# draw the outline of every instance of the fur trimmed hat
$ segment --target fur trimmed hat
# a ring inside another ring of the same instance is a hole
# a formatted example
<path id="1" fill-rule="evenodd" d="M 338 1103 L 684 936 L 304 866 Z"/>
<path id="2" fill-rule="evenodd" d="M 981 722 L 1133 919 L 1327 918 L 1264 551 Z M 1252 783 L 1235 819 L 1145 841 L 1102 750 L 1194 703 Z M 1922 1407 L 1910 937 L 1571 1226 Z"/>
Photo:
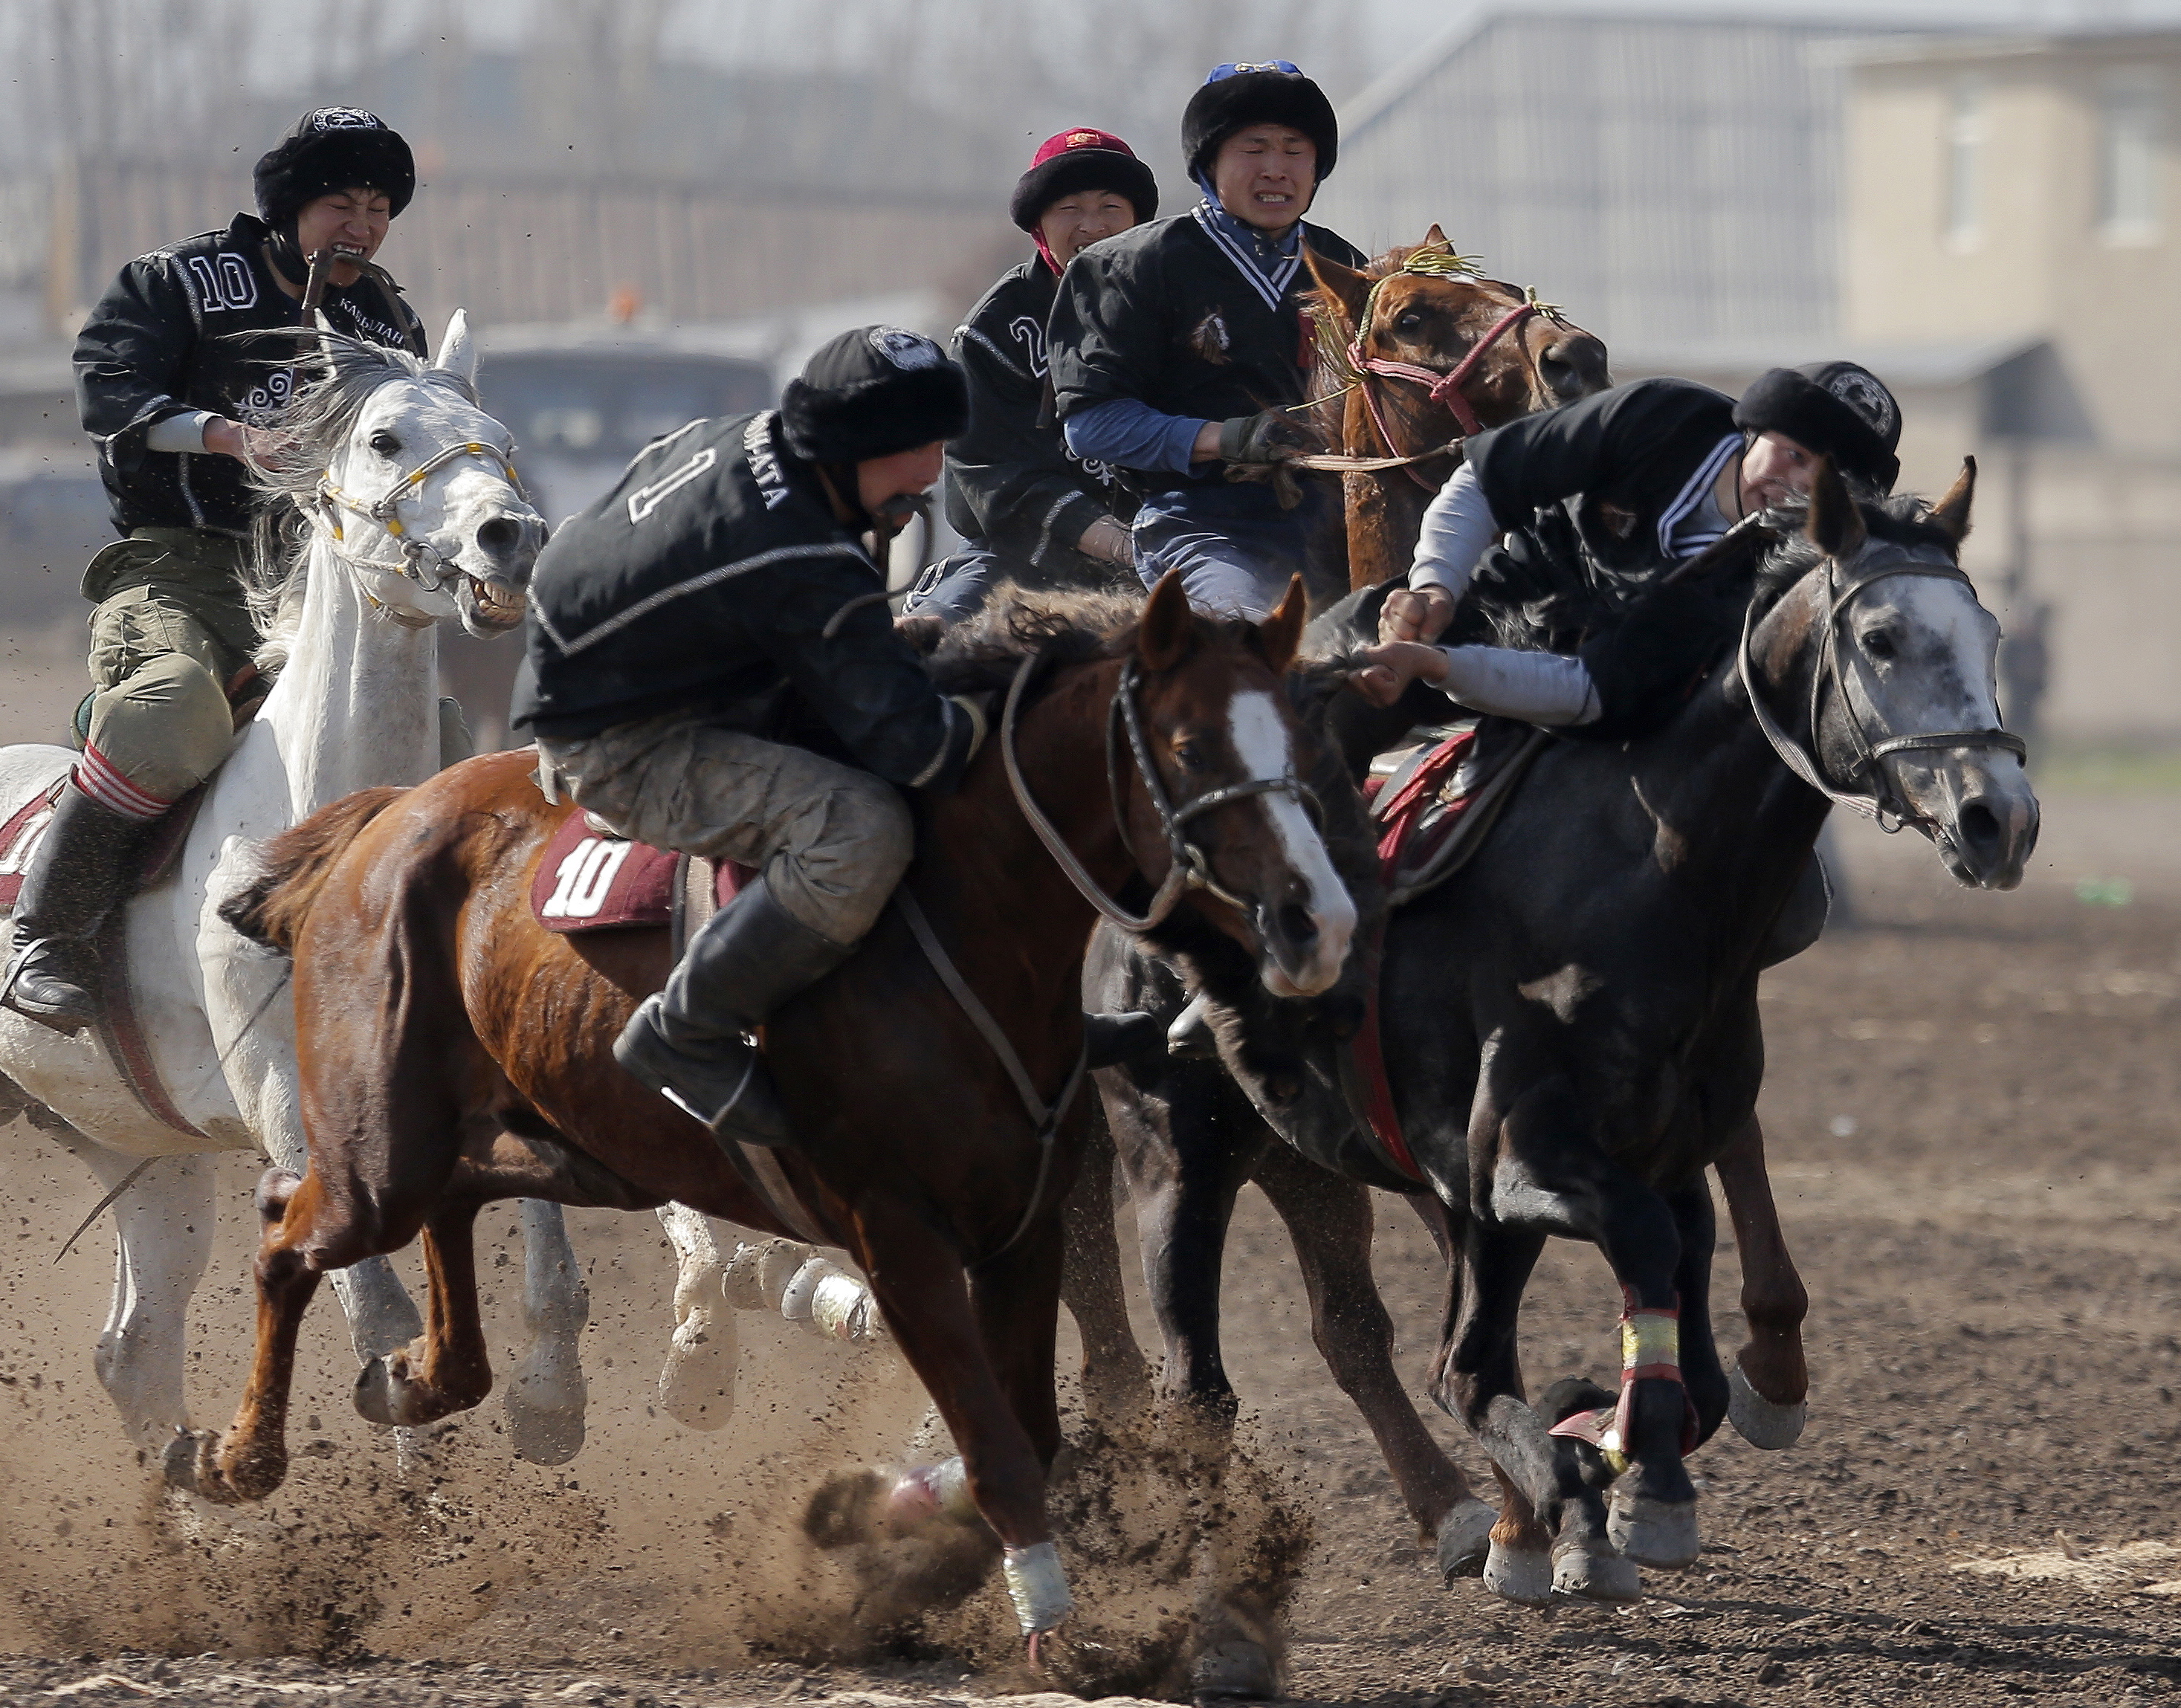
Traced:
<path id="1" fill-rule="evenodd" d="M 1278 61 L 1223 64 L 1215 68 L 1187 103 L 1182 124 L 1183 149 L 1192 179 L 1206 174 L 1220 145 L 1235 132 L 1252 124 L 1275 124 L 1288 126 L 1310 137 L 1317 150 L 1315 179 L 1321 184 L 1333 174 L 1338 152 L 1338 124 L 1333 106 L 1317 85 L 1290 62 Z"/>
<path id="2" fill-rule="evenodd" d="M 1077 128 L 1055 135 L 1041 146 L 1011 196 L 1009 217 L 1019 229 L 1034 233 L 1045 211 L 1060 198 L 1089 190 L 1108 190 L 1129 201 L 1140 224 L 1156 217 L 1158 198 L 1156 179 L 1150 168 L 1118 135 L 1092 128 Z"/>
<path id="3" fill-rule="evenodd" d="M 1816 453 L 1830 457 L 1837 468 L 1890 493 L 1900 471 L 1897 452 L 1902 426 L 1898 402 L 1877 376 L 1852 361 L 1836 361 L 1768 371 L 1751 385 L 1734 407 L 1735 425 L 1749 433 L 1776 432 Z"/>
<path id="4" fill-rule="evenodd" d="M 798 457 L 819 464 L 854 464 L 954 438 L 965 429 L 969 415 L 964 374 L 935 342 L 915 333 L 886 326 L 867 326 L 842 333 L 819 348 L 782 394 L 781 416 L 789 447 Z"/>
<path id="5" fill-rule="evenodd" d="M 258 160 L 253 172 L 255 196 L 261 218 L 271 227 L 283 228 L 306 204 L 322 196 L 361 186 L 385 192 L 392 215 L 399 216 L 412 199 L 417 180 L 413 157 L 406 141 L 374 114 L 356 107 L 333 107 L 306 112 L 273 149 Z"/>

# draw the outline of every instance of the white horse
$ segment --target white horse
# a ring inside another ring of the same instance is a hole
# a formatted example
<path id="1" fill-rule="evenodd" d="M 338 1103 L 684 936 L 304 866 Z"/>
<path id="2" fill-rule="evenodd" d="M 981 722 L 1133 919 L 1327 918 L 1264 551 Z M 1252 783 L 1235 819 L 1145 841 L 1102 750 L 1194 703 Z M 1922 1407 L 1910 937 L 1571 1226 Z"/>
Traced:
<path id="1" fill-rule="evenodd" d="M 245 942 L 219 918 L 218 905 L 249 872 L 249 846 L 358 788 L 420 783 L 442 767 L 444 753 L 437 679 L 436 625 L 451 617 L 478 636 L 514 627 L 544 526 L 515 480 L 508 432 L 478 406 L 467 317 L 456 312 L 433 365 L 395 350 L 327 339 L 324 373 L 284 414 L 262 474 L 306 523 L 304 543 L 264 588 L 261 664 L 279 668 L 279 681 L 211 784 L 171 876 L 127 904 L 125 978 L 158 1080 L 192 1133 L 154 1116 L 130 1090 L 92 1029 L 69 1037 L 0 1010 L 0 1122 L 22 1114 L 86 1161 L 110 1193 L 143 1168 L 113 1202 L 119 1249 L 111 1311 L 94 1358 L 97 1375 L 138 1441 L 156 1453 L 187 1422 L 183 1382 L 187 1304 L 208 1260 L 214 1214 L 209 1152 L 261 1149 L 284 1168 L 305 1165 L 285 963 Z M 557 1205 L 526 1203 L 525 1321 L 532 1339 L 505 1396 L 516 1451 L 542 1463 L 564 1463 L 582 1444 L 584 1392 L 576 1349 L 588 1303 Z M 366 1364 L 417 1336 L 422 1323 L 392 1269 L 381 1259 L 333 1278 Z M 0 823 L 54 784 L 75 762 L 66 748 L 29 744 L 0 748 Z"/>

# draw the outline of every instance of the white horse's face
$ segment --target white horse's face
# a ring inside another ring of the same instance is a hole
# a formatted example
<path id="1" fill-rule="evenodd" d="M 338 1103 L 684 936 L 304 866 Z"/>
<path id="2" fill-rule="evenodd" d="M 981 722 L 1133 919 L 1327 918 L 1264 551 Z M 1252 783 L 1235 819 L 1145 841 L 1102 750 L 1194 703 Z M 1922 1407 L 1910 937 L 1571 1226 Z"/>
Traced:
<path id="1" fill-rule="evenodd" d="M 1857 595 L 1842 614 L 1837 651 L 1847 709 L 1873 744 L 1889 736 L 1994 730 L 2000 725 L 1995 672 L 2000 626 L 1965 580 L 1904 574 L 1879 579 Z M 1930 749 L 1909 748 L 1880 758 L 1897 796 L 1919 818 L 1952 874 L 1963 884 L 2007 890 L 2019 884 L 2039 829 L 2039 805 L 2024 767 L 2014 753 L 1994 746 L 1966 745 Z M 1937 565 L 1952 561 L 1937 550 L 1921 547 L 1903 555 Z M 1871 558 L 1902 548 L 1873 543 Z"/>
<path id="2" fill-rule="evenodd" d="M 514 446 L 507 429 L 450 385 L 403 377 L 380 383 L 362 407 L 346 444 L 329 461 L 328 479 L 351 503 L 332 515 L 340 531 L 340 551 L 371 598 L 416 622 L 456 617 L 472 636 L 500 633 L 520 623 L 530 572 L 545 537 L 544 522 L 510 476 Z M 456 311 L 434 368 L 469 377 L 473 364 L 463 314 Z M 411 477 L 444 456 L 419 480 Z M 366 515 L 374 504 L 390 514 Z"/>

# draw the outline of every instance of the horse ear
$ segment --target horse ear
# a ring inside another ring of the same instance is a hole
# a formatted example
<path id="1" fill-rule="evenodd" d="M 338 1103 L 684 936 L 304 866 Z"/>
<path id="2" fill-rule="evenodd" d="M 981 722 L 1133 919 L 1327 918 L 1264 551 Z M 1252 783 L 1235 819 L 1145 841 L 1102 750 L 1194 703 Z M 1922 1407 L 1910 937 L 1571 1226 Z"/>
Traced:
<path id="1" fill-rule="evenodd" d="M 1301 576 L 1292 576 L 1286 592 L 1278 606 L 1258 625 L 1259 638 L 1268 663 L 1277 674 L 1284 674 L 1295 658 L 1305 624 L 1306 603 Z"/>
<path id="2" fill-rule="evenodd" d="M 1168 670 L 1183 663 L 1194 649 L 1196 637 L 1195 622 L 1178 570 L 1168 570 L 1154 588 L 1144 609 L 1137 633 L 1137 651 L 1144 669 L 1154 673 Z"/>
<path id="3" fill-rule="evenodd" d="M 437 368 L 451 372 L 474 388 L 478 362 L 478 353 L 465 309 L 456 308 L 450 317 L 433 365 Z"/>
<path id="4" fill-rule="evenodd" d="M 1420 247 L 1427 249 L 1433 247 L 1452 248 L 1449 242 L 1439 223 L 1434 222 L 1429 229 Z"/>
<path id="5" fill-rule="evenodd" d="M 1307 266 L 1324 301 L 1344 316 L 1347 328 L 1353 330 L 1359 323 L 1372 289 L 1372 281 L 1367 275 L 1319 254 L 1306 245 L 1303 247 Z"/>
<path id="6" fill-rule="evenodd" d="M 1974 456 L 1965 456 L 1960 474 L 1931 510 L 1930 519 L 1950 534 L 1957 545 L 1970 532 L 1970 515 L 1978 472 Z"/>
<path id="7" fill-rule="evenodd" d="M 1805 532 L 1808 537 L 1829 556 L 1845 562 L 1859 554 L 1868 538 L 1862 515 L 1830 457 L 1819 459 L 1818 471 L 1812 488 Z"/>

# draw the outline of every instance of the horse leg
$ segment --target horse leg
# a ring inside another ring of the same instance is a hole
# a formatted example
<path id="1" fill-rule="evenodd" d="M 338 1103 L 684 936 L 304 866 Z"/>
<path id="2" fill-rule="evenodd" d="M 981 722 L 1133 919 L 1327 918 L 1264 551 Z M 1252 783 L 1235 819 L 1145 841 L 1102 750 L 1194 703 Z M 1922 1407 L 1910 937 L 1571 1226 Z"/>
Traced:
<path id="1" fill-rule="evenodd" d="M 1754 1446 L 1770 1450 L 1789 1447 L 1798 1440 L 1807 1418 L 1808 1375 L 1799 1329 L 1808 1310 L 1808 1294 L 1785 1244 L 1766 1170 L 1761 1126 L 1753 1113 L 1714 1164 L 1728 1206 L 1742 1269 L 1742 1304 L 1750 1332 L 1730 1375 L 1730 1419 L 1737 1433 Z"/>
<path id="2" fill-rule="evenodd" d="M 677 1270 L 673 1303 L 676 1324 L 658 1386 L 660 1408 L 687 1427 L 710 1431 L 725 1426 L 733 1413 L 738 1342 L 733 1313 L 725 1299 L 722 1282 L 725 1261 L 710 1217 L 678 1203 L 668 1203 L 655 1212 L 676 1256 Z"/>
<path id="3" fill-rule="evenodd" d="M 1034 1379 L 1033 1359 L 1043 1358 L 1050 1408 L 1050 1337 L 1057 1303 L 1057 1252 L 1024 1260 L 1047 1265 L 1048 1281 L 1024 1290 L 1033 1296 L 1011 1308 L 997 1300 L 974 1307 L 961 1263 L 949 1241 L 906 1209 L 867 1220 L 865 1265 L 876 1298 L 896 1342 L 936 1406 L 960 1452 L 962 1491 L 1003 1545 L 1005 1579 L 1020 1628 L 1032 1640 L 1058 1624 L 1073 1606 L 1046 1511 L 1046 1468 L 1058 1439 L 1057 1414 L 1048 1430 L 1033 1407 L 1035 1435 L 1015 1409 L 1013 1391 Z M 1010 1328 L 1011 1367 L 1005 1382 L 988 1353 L 984 1327 L 986 1312 Z M 1019 1342 L 1039 1319 L 1045 1322 L 1045 1351 L 1024 1351 Z M 1026 1243 L 1052 1247 L 1057 1231 L 1047 1222 L 1045 1239 Z"/>
<path id="4" fill-rule="evenodd" d="M 579 1452 L 585 1438 L 586 1388 L 580 1361 L 580 1337 L 588 1317 L 588 1292 L 566 1231 L 562 1205 L 549 1200 L 526 1198 L 519 1201 L 526 1254 L 522 1314 L 527 1339 L 512 1372 L 505 1398 L 511 1438 L 516 1456 L 533 1463 L 551 1466 L 567 1463 Z"/>
<path id="5" fill-rule="evenodd" d="M 1253 1176 L 1287 1227 L 1297 1255 L 1311 1305 L 1314 1342 L 1340 1387 L 1364 1415 L 1422 1536 L 1435 1545 L 1442 1577 L 1476 1576 L 1483 1569 L 1495 1512 L 1473 1495 L 1462 1474 L 1427 1431 L 1393 1367 L 1394 1331 L 1372 1274 L 1372 1204 L 1368 1190 L 1306 1162 L 1283 1145 L 1267 1147 Z"/>
<path id="6" fill-rule="evenodd" d="M 426 1331 L 421 1341 L 375 1360 L 359 1375 L 355 1393 L 356 1408 L 367 1420 L 390 1427 L 425 1424 L 480 1403 L 492 1386 L 489 1358 L 478 1309 L 474 1260 L 474 1220 L 481 1205 L 468 1198 L 436 1207 L 425 1221 L 419 1238 L 428 1283 Z"/>
<path id="7" fill-rule="evenodd" d="M 353 1351 L 360 1366 L 407 1344 L 424 1331 L 422 1317 L 387 1255 L 372 1255 L 327 1276 L 349 1325 Z M 300 1136 L 300 1116 L 290 1098 L 267 1123 L 262 1139 L 274 1167 L 300 1177 L 308 1171 L 308 1152 Z"/>
<path id="8" fill-rule="evenodd" d="M 207 1156 L 173 1156 L 154 1160 L 112 1205 L 117 1243 L 114 1285 L 108 1316 L 94 1353 L 94 1372 L 140 1446 L 158 1452 L 176 1430 L 188 1428 L 185 1386 L 185 1347 L 189 1303 L 208 1262 L 215 1218 L 213 1165 Z M 77 1134 L 61 1139 L 111 1193 L 141 1162 Z"/>
<path id="9" fill-rule="evenodd" d="M 1102 1113 L 1094 1112 L 1076 1181 L 1063 1206 L 1063 1252 L 1060 1294 L 1077 1325 L 1083 1352 L 1082 1380 L 1085 1411 L 1093 1421 L 1109 1424 L 1143 1415 L 1151 1404 L 1149 1369 L 1130 1326 L 1122 1278 L 1114 1203 L 1116 1149 Z"/>

